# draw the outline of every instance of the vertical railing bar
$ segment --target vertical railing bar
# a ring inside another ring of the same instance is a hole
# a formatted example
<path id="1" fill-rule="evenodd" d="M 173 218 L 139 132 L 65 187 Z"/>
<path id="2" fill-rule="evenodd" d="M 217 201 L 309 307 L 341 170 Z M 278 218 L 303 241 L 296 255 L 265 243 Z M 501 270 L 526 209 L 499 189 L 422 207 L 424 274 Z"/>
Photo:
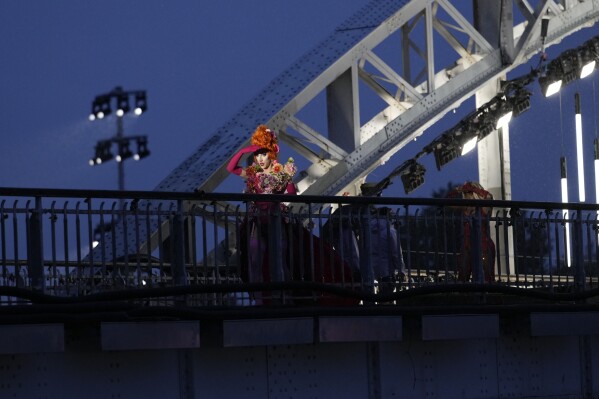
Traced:
<path id="1" fill-rule="evenodd" d="M 559 283 L 560 265 L 561 260 L 560 239 L 560 230 L 559 225 L 564 224 L 558 219 L 560 216 L 562 211 L 556 211 L 555 219 L 553 224 L 554 228 L 555 241 L 556 255 L 556 261 L 555 270 L 557 274 L 553 273 L 550 276 L 550 281 L 553 288 L 553 283 L 557 284 Z M 555 281 L 553 280 L 555 276 Z M 550 269 L 553 271 L 553 268 Z"/>
<path id="2" fill-rule="evenodd" d="M 159 203 L 157 210 L 157 226 L 158 226 L 157 230 L 158 244 L 159 266 L 161 274 L 164 274 L 164 255 L 165 257 L 164 248 L 164 244 L 162 230 L 163 221 L 162 220 L 163 215 L 162 214 L 162 203 Z"/>
<path id="3" fill-rule="evenodd" d="M 442 256 L 443 262 L 443 269 L 445 277 L 444 285 L 448 285 L 449 281 L 449 249 L 447 233 L 448 232 L 447 219 L 447 214 L 446 207 L 441 206 L 439 212 L 441 216 L 441 226 L 443 237 L 443 251 L 444 255 Z"/>
<path id="4" fill-rule="evenodd" d="M 423 251 L 422 246 L 427 244 L 423 242 L 419 242 L 419 244 L 415 252 L 416 270 L 416 274 L 418 277 L 418 286 L 422 285 L 422 280 L 421 273 L 422 275 Z M 420 231 L 426 232 L 427 228 L 426 218 L 425 217 L 424 212 L 422 212 L 423 215 L 421 218 L 419 215 L 421 212 L 418 208 L 415 213 L 415 225 L 416 235 L 420 237 Z"/>
<path id="5" fill-rule="evenodd" d="M 235 263 L 237 267 L 236 273 L 233 273 L 234 275 L 241 276 L 241 256 L 240 252 L 241 248 L 241 238 L 242 234 L 241 229 L 243 225 L 242 222 L 242 218 L 240 212 L 241 204 L 237 204 L 234 213 L 235 227 Z"/>
<path id="6" fill-rule="evenodd" d="M 27 245 L 30 250 L 28 253 L 29 255 L 29 272 L 32 289 L 37 292 L 44 293 L 46 287 L 45 283 L 43 241 L 42 212 L 43 214 L 42 200 L 42 196 L 35 196 L 35 208 L 28 213 L 29 217 L 29 222 L 28 224 L 29 234 L 26 236 L 30 239 Z"/>
<path id="7" fill-rule="evenodd" d="M 82 291 L 85 287 L 83 280 L 83 270 L 81 249 L 82 245 L 81 234 L 81 224 L 79 211 L 80 205 L 80 201 L 77 201 L 75 209 L 75 224 L 76 246 L 77 270 L 77 280 L 78 292 L 81 296 Z"/>
<path id="8" fill-rule="evenodd" d="M 590 214 L 587 214 L 586 219 L 584 223 L 584 232 L 586 232 L 586 257 L 583 253 L 583 265 L 587 265 L 587 263 L 589 268 L 585 267 L 585 272 L 584 277 L 586 283 L 587 275 L 589 278 L 590 288 L 593 289 L 592 276 L 592 235 L 590 225 Z"/>
<path id="9" fill-rule="evenodd" d="M 219 258 L 219 245 L 218 222 L 218 211 L 217 204 L 213 202 L 212 205 L 212 218 L 213 228 L 214 250 L 213 249 L 214 257 L 214 262 L 212 274 L 213 276 L 213 284 L 220 284 Z"/>
<path id="10" fill-rule="evenodd" d="M 286 260 L 291 279 L 295 280 L 297 275 L 296 272 L 296 265 L 295 258 L 293 255 L 295 252 L 295 242 L 293 232 L 293 226 L 295 222 L 293 216 L 289 210 L 288 211 L 286 216 L 288 219 L 285 225 L 285 235 L 287 242 Z"/>
<path id="11" fill-rule="evenodd" d="M 520 217 L 520 210 L 518 209 L 512 208 L 510 212 L 510 218 L 512 223 L 513 235 L 514 238 L 513 243 L 513 248 L 514 252 L 513 256 L 514 262 L 514 268 L 515 280 L 517 287 L 520 287 L 520 270 L 519 248 L 518 237 Z"/>
<path id="12" fill-rule="evenodd" d="M 301 213 L 303 212 L 304 206 L 300 206 L 297 217 L 297 221 L 296 225 L 298 230 L 297 234 L 298 238 L 298 248 L 299 260 L 300 272 L 301 280 L 304 281 L 306 276 L 306 265 L 304 257 L 305 252 L 304 249 L 304 238 Z M 314 276 L 312 274 L 312 280 L 314 280 Z"/>
<path id="13" fill-rule="evenodd" d="M 164 276 L 166 281 L 166 277 L 164 267 L 164 257 L 165 255 L 163 246 L 164 246 L 162 230 L 162 224 L 163 226 L 162 217 L 162 202 L 158 204 L 157 211 L 157 239 L 159 263 L 160 276 Z M 158 301 L 163 305 L 167 305 L 169 299 L 165 297 Z M 173 283 L 171 279 L 171 285 Z"/>
<path id="14" fill-rule="evenodd" d="M 197 204 L 193 204 L 188 212 L 189 228 L 188 230 L 190 234 L 189 243 L 189 254 L 191 269 L 189 272 L 190 281 L 187 282 L 190 284 L 199 284 L 199 269 L 197 259 L 197 247 L 196 243 L 197 237 L 197 224 L 196 217 L 199 213 Z"/>
<path id="15" fill-rule="evenodd" d="M 118 266 L 117 251 L 117 247 L 116 232 L 118 220 L 119 220 L 117 206 L 117 201 L 113 201 L 111 207 L 110 229 L 111 247 L 112 268 L 113 272 L 113 278 L 118 278 L 120 283 L 126 284 L 126 276 L 122 275 L 120 267 Z M 106 236 L 105 232 L 103 233 L 103 241 Z M 123 240 L 126 241 L 126 237 L 127 236 L 123 235 Z M 103 242 L 103 247 L 105 247 L 104 240 Z"/>
<path id="16" fill-rule="evenodd" d="M 324 244 L 323 240 L 318 240 L 318 252 L 319 250 L 318 263 L 319 263 L 318 268 L 323 276 L 326 276 L 326 268 L 324 260 L 325 255 L 324 254 Z M 322 232 L 322 210 L 323 206 L 321 204 L 315 212 L 318 212 L 315 216 L 317 220 L 319 232 Z M 333 284 L 335 282 L 334 275 L 334 262 L 330 263 L 331 268 L 330 273 L 331 277 L 331 281 L 328 282 L 324 280 L 325 283 Z M 311 233 L 314 234 L 314 232 Z M 332 250 L 331 253 L 332 256 Z"/>
<path id="17" fill-rule="evenodd" d="M 126 286 L 132 285 L 133 280 L 130 273 L 129 260 L 129 239 L 128 230 L 129 224 L 127 221 L 128 216 L 126 210 L 126 206 L 123 202 L 123 206 L 119 207 L 120 219 L 123 229 L 123 253 L 124 275 L 124 281 Z"/>
<path id="18" fill-rule="evenodd" d="M 495 210 L 495 216 L 489 220 L 494 222 L 494 232 L 493 236 L 497 238 L 495 245 L 495 252 L 494 256 L 496 261 L 495 267 L 495 271 L 497 276 L 497 282 L 501 283 L 504 277 L 502 271 L 502 257 L 499 255 L 507 251 L 508 245 L 504 242 L 506 248 L 501 248 L 502 240 L 500 240 L 500 226 L 504 226 L 503 230 L 507 229 L 507 224 L 506 226 L 505 220 L 502 220 L 500 214 L 503 210 Z M 505 276 L 505 280 L 509 281 L 509 277 Z"/>
<path id="19" fill-rule="evenodd" d="M 105 201 L 101 201 L 99 209 L 99 227 L 101 234 L 100 241 L 101 239 L 100 258 L 102 278 L 102 281 L 111 281 L 111 283 L 114 287 L 115 281 L 115 269 L 112 270 L 112 277 L 110 280 L 108 277 L 108 271 L 106 261 L 106 247 L 104 243 L 106 228 L 104 220 L 104 207 Z M 113 257 L 114 259 L 114 252 Z M 95 229 L 94 232 L 95 235 Z"/>
<path id="20" fill-rule="evenodd" d="M 431 244 L 432 245 L 425 245 L 423 249 L 424 255 L 425 279 L 426 284 L 430 284 L 431 275 L 438 269 L 437 264 L 438 242 L 435 238 Z M 432 231 L 432 236 L 437 238 L 438 229 L 436 216 L 434 212 L 423 212 L 423 216 L 426 221 L 425 225 L 430 226 L 424 231 Z"/>
<path id="21" fill-rule="evenodd" d="M 241 268 L 246 268 L 246 275 L 247 283 L 254 283 L 249 279 L 251 264 L 251 258 L 250 249 L 252 226 L 252 222 L 251 217 L 256 216 L 251 214 L 254 210 L 251 202 L 245 202 L 245 222 L 243 226 L 245 230 L 245 242 L 243 244 L 245 251 L 245 265 L 240 264 L 240 277 L 244 277 Z M 253 300 L 255 304 L 256 292 L 250 292 L 249 297 L 249 305 L 252 305 Z"/>
<path id="22" fill-rule="evenodd" d="M 411 264 L 412 256 L 412 239 L 413 239 L 410 226 L 411 226 L 411 220 L 409 216 L 409 205 L 404 205 L 405 213 L 405 218 L 406 240 L 407 265 L 407 270 L 406 270 L 408 282 L 408 288 L 411 284 L 412 274 L 412 262 Z"/>
<path id="23" fill-rule="evenodd" d="M 506 278 L 507 282 L 509 283 L 512 277 L 510 266 L 510 256 L 515 259 L 516 255 L 514 250 L 514 254 L 510 254 L 510 243 L 509 232 L 511 227 L 513 233 L 513 225 L 511 221 L 511 215 L 505 207 L 501 211 L 503 215 L 502 218 L 502 225 L 504 226 L 503 230 L 504 256 L 503 256 L 505 264 Z M 516 234 L 512 234 L 512 250 L 513 248 L 513 241 L 515 241 L 515 235 Z M 515 271 L 515 264 L 514 269 Z"/>
<path id="24" fill-rule="evenodd" d="M 13 218 L 12 222 L 13 226 L 13 236 L 14 266 L 13 264 L 14 272 L 15 286 L 19 287 L 21 286 L 19 278 L 19 253 L 18 244 L 19 246 L 18 237 L 18 229 L 17 210 L 17 206 L 18 200 L 15 200 L 13 206 Z"/>
<path id="25" fill-rule="evenodd" d="M 214 260 L 212 272 L 212 284 L 220 284 L 219 250 L 219 246 L 218 221 L 218 208 L 216 202 L 212 202 L 212 213 L 213 235 L 214 244 L 213 253 L 214 254 L 213 258 Z M 222 293 L 212 293 L 212 299 L 214 304 L 221 303 L 222 305 Z"/>
<path id="26" fill-rule="evenodd" d="M 153 270 L 154 271 L 151 252 L 152 254 L 151 220 L 150 201 L 146 201 L 145 218 L 146 234 L 145 238 L 146 242 L 146 263 L 148 271 L 148 285 L 152 287 L 155 285 Z M 160 281 L 162 275 L 159 271 L 156 282 Z"/>
<path id="27" fill-rule="evenodd" d="M 137 278 L 138 285 L 143 285 L 143 277 L 141 261 L 140 253 L 141 243 L 140 220 L 139 208 L 136 205 L 133 209 L 133 216 L 135 223 L 135 246 L 134 250 L 135 256 L 135 271 Z M 128 252 L 125 256 L 129 257 Z M 126 208 L 126 202 L 124 206 Z M 150 272 L 148 269 L 148 273 Z"/>
<path id="28" fill-rule="evenodd" d="M 551 213 L 552 213 L 550 209 L 546 209 L 544 213 L 545 217 L 545 228 L 547 236 L 546 244 L 548 249 L 548 260 L 549 282 L 549 288 L 552 293 L 553 290 L 552 280 L 553 270 L 553 252 L 551 242 L 551 226 L 552 224 L 550 218 Z"/>
<path id="29" fill-rule="evenodd" d="M 586 287 L 585 271 L 584 254 L 583 246 L 582 215 L 582 211 L 577 209 L 574 225 L 575 230 L 574 234 L 576 238 L 573 241 L 573 245 L 575 253 L 575 260 L 576 258 L 575 267 L 575 288 L 577 292 L 585 291 Z"/>
<path id="30" fill-rule="evenodd" d="M 2 255 L 1 253 L 2 271 L 2 275 L 3 281 L 6 285 L 8 276 L 7 273 L 7 264 L 6 243 L 7 239 L 6 234 L 6 230 L 5 221 L 8 216 L 5 212 L 5 206 L 6 200 L 3 199 L 0 204 L 0 221 L 1 247 Z"/>
<path id="31" fill-rule="evenodd" d="M 65 283 L 67 288 L 66 293 L 70 295 L 71 285 L 72 283 L 70 266 L 69 245 L 69 237 L 68 216 L 67 212 L 68 200 L 63 205 L 63 212 L 62 216 L 63 224 L 63 246 L 64 250 L 65 272 Z"/>
<path id="32" fill-rule="evenodd" d="M 325 225 L 332 226 L 326 230 L 326 237 L 323 237 L 339 255 L 342 263 L 341 267 L 342 273 L 342 286 L 345 287 L 344 264 L 346 260 L 351 258 L 351 254 L 347 255 L 344 247 L 343 222 L 342 218 L 343 212 L 341 203 L 337 203 L 338 215 L 334 215 L 332 203 L 328 210 L 328 219 Z M 334 265 L 334 251 L 331 249 L 329 258 L 332 265 Z M 334 218 L 336 218 L 340 220 L 335 224 Z M 338 240 L 335 239 L 335 234 L 337 234 Z"/>
<path id="33" fill-rule="evenodd" d="M 57 248 L 56 229 L 57 217 L 55 211 L 55 207 L 56 201 L 54 200 L 51 204 L 50 213 L 51 237 L 51 262 L 49 266 L 51 268 L 52 282 L 52 289 L 56 295 L 60 285 L 60 280 L 57 276 Z"/>
<path id="34" fill-rule="evenodd" d="M 223 264 L 223 272 L 225 284 L 229 281 L 230 267 L 230 263 L 229 250 L 230 246 L 229 241 L 229 208 L 230 204 L 226 204 L 223 213 L 222 217 L 224 228 L 223 226 L 224 231 L 223 238 L 223 260 L 222 258 Z"/>
<path id="35" fill-rule="evenodd" d="M 362 276 L 363 288 L 365 287 L 368 293 L 374 293 L 374 281 L 375 277 L 372 265 L 372 259 L 370 222 L 371 216 L 369 207 L 360 207 L 360 214 L 359 219 L 361 227 L 360 230 L 361 237 L 360 238 L 362 244 L 360 248 L 360 267 Z"/>
<path id="36" fill-rule="evenodd" d="M 320 276 L 316 279 L 315 269 L 314 256 L 314 240 L 310 239 L 308 244 L 309 248 L 309 256 L 311 275 L 313 276 L 313 280 L 317 282 L 323 282 Z M 312 206 L 312 202 L 307 204 L 308 212 L 309 228 L 310 238 L 313 233 Z"/>
<path id="37" fill-rule="evenodd" d="M 30 235 L 31 234 L 29 224 L 27 219 L 30 211 L 29 206 L 30 202 L 29 199 L 26 203 L 25 208 L 24 220 L 25 226 L 25 245 L 27 245 L 27 239 Z M 17 256 L 15 260 L 17 261 L 15 269 L 15 274 L 17 285 L 17 287 L 22 287 L 19 283 L 19 278 L 21 275 L 21 271 L 23 267 L 20 264 L 18 256 Z M 25 281 L 23 285 L 27 285 Z M 25 254 L 25 257 L 27 257 L 27 254 Z"/>
<path id="38" fill-rule="evenodd" d="M 203 266 L 203 270 L 202 275 L 203 273 L 204 282 L 206 283 L 208 282 L 206 279 L 209 274 L 208 261 L 207 226 L 206 218 L 207 212 L 207 208 L 208 204 L 203 204 L 202 221 L 202 238 Z M 249 243 L 248 246 L 249 249 Z"/>
<path id="39" fill-rule="evenodd" d="M 93 237 L 92 218 L 92 199 L 93 198 L 89 197 L 83 200 L 87 205 L 87 232 L 88 236 L 89 260 L 90 276 L 91 282 L 92 292 L 95 291 L 95 272 L 96 274 L 94 259 Z M 100 276 L 100 283 L 103 278 L 105 276 Z"/>

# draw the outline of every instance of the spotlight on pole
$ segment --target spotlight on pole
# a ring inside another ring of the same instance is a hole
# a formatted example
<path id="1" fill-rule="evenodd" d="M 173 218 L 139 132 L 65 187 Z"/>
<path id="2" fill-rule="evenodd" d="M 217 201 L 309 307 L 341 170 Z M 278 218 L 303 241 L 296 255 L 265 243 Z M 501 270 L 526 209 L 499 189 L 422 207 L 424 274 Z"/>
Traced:
<path id="1" fill-rule="evenodd" d="M 125 139 L 118 142 L 118 153 L 115 159 L 117 162 L 121 162 L 124 160 L 133 156 L 133 154 L 129 147 L 129 139 Z"/>
<path id="2" fill-rule="evenodd" d="M 149 156 L 150 152 L 147 147 L 147 138 L 145 137 L 139 137 L 137 140 L 137 152 L 133 155 L 133 159 L 137 161 Z"/>
<path id="3" fill-rule="evenodd" d="M 91 165 L 98 165 L 110 160 L 114 157 L 111 151 L 111 144 L 112 144 L 111 140 L 103 140 L 96 143 L 95 150 L 94 163 Z"/>
<path id="4" fill-rule="evenodd" d="M 146 95 L 145 91 L 140 91 L 142 92 L 137 92 L 135 95 L 135 108 L 134 113 L 139 116 L 147 110 L 147 106 Z"/>
<path id="5" fill-rule="evenodd" d="M 119 117 L 123 117 L 130 109 L 129 103 L 129 99 L 127 94 L 119 94 L 121 95 L 117 95 L 117 108 L 116 115 Z"/>
<path id="6" fill-rule="evenodd" d="M 100 110 L 97 115 L 97 119 L 102 119 L 107 116 L 111 114 L 112 112 L 110 101 L 110 97 L 108 96 L 102 96 L 99 101 L 100 101 Z"/>

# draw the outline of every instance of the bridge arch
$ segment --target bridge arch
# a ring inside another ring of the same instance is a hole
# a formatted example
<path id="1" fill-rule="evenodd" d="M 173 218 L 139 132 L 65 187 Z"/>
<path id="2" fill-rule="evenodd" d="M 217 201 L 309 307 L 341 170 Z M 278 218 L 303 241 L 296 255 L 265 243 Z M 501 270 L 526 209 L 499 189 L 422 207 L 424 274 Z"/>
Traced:
<path id="1" fill-rule="evenodd" d="M 490 2 L 479 0 L 462 9 L 445 0 L 410 1 L 400 0 L 391 1 L 373 0 L 337 28 L 326 38 L 273 80 L 162 181 L 155 189 L 163 191 L 214 191 L 227 176 L 224 166 L 230 157 L 246 143 L 250 132 L 260 123 L 266 123 L 277 130 L 285 143 L 291 147 L 304 170 L 303 179 L 299 182 L 301 193 L 334 195 L 358 182 L 464 101 L 484 89 L 487 97 L 496 94 L 498 80 L 548 46 L 597 21 L 599 11 L 595 2 L 540 1 L 533 6 L 527 1 Z M 326 120 L 315 123 L 304 118 L 307 108 L 315 109 Z M 550 17 L 546 39 L 541 38 L 541 20 Z M 375 98 L 379 105 L 365 104 L 367 96 Z"/>

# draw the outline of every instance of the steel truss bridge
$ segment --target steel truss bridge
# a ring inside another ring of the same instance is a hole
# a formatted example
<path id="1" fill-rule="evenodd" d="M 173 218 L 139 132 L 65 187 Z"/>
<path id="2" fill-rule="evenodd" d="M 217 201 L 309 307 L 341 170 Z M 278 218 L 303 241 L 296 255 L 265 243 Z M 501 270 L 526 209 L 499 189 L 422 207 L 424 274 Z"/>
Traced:
<path id="1" fill-rule="evenodd" d="M 365 177 L 458 105 L 475 95 L 477 107 L 495 98 L 511 70 L 580 29 L 594 26 L 599 16 L 599 0 L 525 1 L 474 1 L 469 13 L 462 12 L 463 3 L 440 0 L 373 0 L 279 76 L 166 177 L 153 192 L 82 192 L 50 190 L 0 190 L 1 291 L 0 393 L 1 397 L 226 397 L 241 395 L 252 397 L 489 398 L 590 398 L 599 396 L 599 312 L 596 303 L 598 285 L 597 208 L 591 205 L 511 202 L 508 128 L 491 132 L 478 142 L 480 180 L 495 196 L 495 202 L 453 202 L 449 200 L 343 198 L 343 204 L 387 206 L 394 211 L 383 218 L 397 227 L 407 267 L 405 276 L 391 281 L 392 291 L 384 293 L 373 271 L 378 258 L 361 259 L 359 278 L 323 264 L 337 262 L 323 247 L 323 224 L 330 220 L 344 190 L 356 195 Z M 225 162 L 248 141 L 249 133 L 261 122 L 276 130 L 303 169 L 291 217 L 300 233 L 298 258 L 288 258 L 311 272 L 299 279 L 282 279 L 274 272 L 269 283 L 251 284 L 240 281 L 238 224 L 249 213 L 244 204 L 253 197 L 215 193 L 226 177 Z M 488 220 L 497 246 L 494 281 L 485 283 L 481 270 L 485 253 L 479 241 L 472 278 L 462 282 L 455 276 L 459 254 L 452 235 L 464 221 L 447 211 L 451 206 L 494 206 Z M 269 293 L 269 301 L 257 307 L 250 293 Z M 320 106 L 324 122 L 310 119 L 307 111 Z M 402 56 L 399 63 L 381 49 L 390 45 Z M 572 233 L 571 254 L 566 248 L 566 230 Z M 379 107 L 364 99 L 377 96 Z M 542 18 L 550 19 L 544 35 Z M 118 208 L 121 198 L 128 208 Z"/>

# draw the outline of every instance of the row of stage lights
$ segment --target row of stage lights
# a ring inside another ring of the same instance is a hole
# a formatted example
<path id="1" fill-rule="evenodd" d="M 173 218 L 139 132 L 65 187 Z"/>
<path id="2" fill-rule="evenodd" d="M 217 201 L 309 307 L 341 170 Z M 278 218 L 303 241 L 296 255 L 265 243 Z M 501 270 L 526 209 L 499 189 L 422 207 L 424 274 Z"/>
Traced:
<path id="1" fill-rule="evenodd" d="M 492 99 L 435 139 L 413 158 L 405 162 L 393 171 L 383 182 L 387 181 L 388 186 L 390 178 L 400 175 L 405 193 L 409 194 L 424 183 L 425 167 L 416 161 L 425 154 L 434 153 L 436 166 L 438 170 L 450 161 L 464 155 L 476 147 L 477 143 L 492 132 L 508 124 L 511 119 L 518 116 L 530 108 L 530 99 L 531 93 L 524 88 L 537 78 L 544 96 L 547 97 L 556 93 L 563 87 L 575 80 L 587 77 L 595 70 L 599 68 L 599 36 L 595 36 L 576 49 L 566 51 L 543 67 L 543 64 L 525 76 L 509 81 L 503 82 L 500 92 Z"/>
<path id="2" fill-rule="evenodd" d="M 138 161 L 150 155 L 147 145 L 147 137 L 143 136 L 130 136 L 126 138 L 102 140 L 98 141 L 95 147 L 95 156 L 89 160 L 89 166 L 99 165 L 114 158 L 116 162 L 121 162 L 129 158 L 133 158 L 134 160 Z M 116 156 L 114 156 L 111 150 L 113 142 L 118 144 L 118 152 Z M 135 139 L 137 147 L 136 152 L 132 152 L 130 148 L 130 141 Z"/>
<path id="3" fill-rule="evenodd" d="M 135 104 L 133 112 L 136 116 L 142 115 L 147 109 L 146 91 L 141 91 L 125 92 L 119 86 L 114 90 L 107 94 L 96 96 L 92 104 L 92 110 L 89 116 L 89 120 L 93 121 L 97 119 L 102 119 L 112 113 L 112 108 L 111 103 L 112 99 L 116 99 L 116 117 L 122 117 L 131 110 L 129 100 L 129 95 L 134 96 L 134 104 Z"/>

